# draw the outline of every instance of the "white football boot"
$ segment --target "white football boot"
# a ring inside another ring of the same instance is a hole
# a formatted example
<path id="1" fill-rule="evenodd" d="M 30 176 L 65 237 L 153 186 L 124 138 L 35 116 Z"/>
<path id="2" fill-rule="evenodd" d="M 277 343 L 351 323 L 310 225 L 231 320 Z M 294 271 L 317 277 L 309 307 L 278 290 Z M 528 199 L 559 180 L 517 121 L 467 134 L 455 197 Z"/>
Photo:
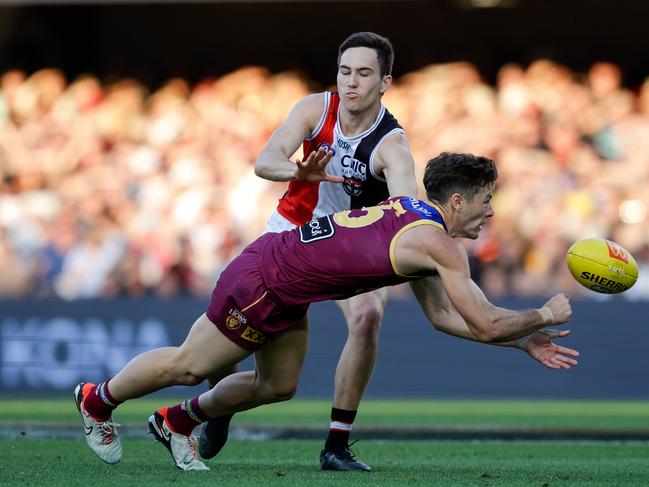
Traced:
<path id="1" fill-rule="evenodd" d="M 79 383 L 75 389 L 74 394 L 74 398 L 76 406 L 81 416 L 84 427 L 85 438 L 89 446 L 96 454 L 103 461 L 110 464 L 115 464 L 119 462 L 122 456 L 122 450 L 117 428 L 119 425 L 113 422 L 112 417 L 105 421 L 98 420 L 92 417 L 86 410 L 83 403 L 84 398 L 94 386 L 94 384 L 86 383 Z"/>
<path id="2" fill-rule="evenodd" d="M 190 436 L 186 436 L 175 432 L 170 429 L 164 415 L 166 408 L 163 408 L 156 411 L 149 417 L 148 424 L 149 432 L 153 435 L 155 440 L 163 444 L 168 450 L 172 456 L 177 467 L 184 470 L 209 470 L 209 467 L 198 459 L 196 450 Z"/>

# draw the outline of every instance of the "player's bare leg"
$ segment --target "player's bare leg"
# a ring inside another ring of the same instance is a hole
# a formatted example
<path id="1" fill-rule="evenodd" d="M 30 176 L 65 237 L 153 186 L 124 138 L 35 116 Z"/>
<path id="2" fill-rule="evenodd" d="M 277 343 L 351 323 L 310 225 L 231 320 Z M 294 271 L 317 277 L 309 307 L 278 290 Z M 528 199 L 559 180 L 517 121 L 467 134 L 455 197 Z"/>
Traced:
<path id="1" fill-rule="evenodd" d="M 211 458 L 218 454 L 227 441 L 230 419 L 234 413 L 253 408 L 259 405 L 288 400 L 295 394 L 305 355 L 309 328 L 305 318 L 300 324 L 283 333 L 255 354 L 256 364 L 255 371 L 240 372 L 227 376 L 209 391 L 198 397 L 197 408 L 207 416 L 214 418 L 207 421 L 201 431 L 199 442 L 199 452 L 203 458 Z"/>
<path id="2" fill-rule="evenodd" d="M 98 456 L 109 463 L 117 463 L 121 457 L 121 448 L 115 426 L 112 420 L 112 411 L 123 402 L 172 385 L 195 385 L 220 370 L 230 367 L 250 354 L 250 352 L 238 347 L 220 333 L 213 323 L 203 314 L 196 320 L 183 344 L 179 347 L 165 347 L 140 354 L 132 360 L 113 378 L 96 386 L 92 384 L 80 384 L 75 391 L 75 401 L 83 419 L 88 443 Z"/>
<path id="3" fill-rule="evenodd" d="M 224 336 L 204 314 L 197 322 L 181 347 L 181 366 L 177 368 L 180 377 L 191 376 L 190 383 L 197 383 L 230 368 L 251 353 L 247 350 L 243 349 Z M 209 417 L 198 405 L 198 396 L 182 403 L 156 410 L 149 418 L 149 430 L 156 440 L 164 445 L 170 453 L 177 467 L 186 470 L 208 470 L 207 466 L 199 460 L 190 436 L 194 428 Z M 197 365 L 192 365 L 196 361 Z"/>
<path id="4" fill-rule="evenodd" d="M 308 318 L 306 315 L 302 322 L 265 347 L 255 355 L 256 363 L 256 371 L 241 372 L 231 377 L 227 377 L 227 381 L 222 386 L 234 387 L 251 385 L 260 380 L 274 384 L 271 388 L 278 389 L 287 389 L 285 384 L 279 385 L 274 377 L 266 378 L 262 377 L 263 373 L 269 374 L 263 370 L 264 364 L 261 371 L 259 362 L 260 358 L 273 353 L 273 347 L 277 345 L 278 341 L 282 356 L 286 355 L 282 348 L 300 350 L 302 346 L 306 347 L 306 343 L 301 344 L 302 336 L 308 329 Z M 227 441 L 230 422 L 234 413 L 229 413 L 207 421 L 201 429 L 198 445 L 200 456 L 206 459 L 212 458 L 219 453 Z M 304 359 L 297 356 L 290 368 L 299 365 L 300 371 Z M 291 334 L 296 331 L 295 337 Z"/>
<path id="5" fill-rule="evenodd" d="M 304 361 L 306 351 L 308 335 L 308 325 L 305 318 L 301 323 L 291 328 L 275 338 L 255 354 L 256 368 L 254 372 L 240 372 L 229 376 L 220 381 L 215 387 L 199 396 L 199 406 L 209 417 L 215 417 L 247 410 L 260 405 L 287 400 L 293 397 L 295 393 Z"/>
<path id="6" fill-rule="evenodd" d="M 209 389 L 213 388 L 214 386 L 224 378 L 228 376 L 238 372 L 238 364 L 227 367 L 224 369 L 218 371 L 207 378 L 207 381 Z"/>
<path id="7" fill-rule="evenodd" d="M 123 401 L 141 396 L 172 385 L 196 385 L 220 371 L 230 369 L 251 353 L 235 345 L 219 331 L 213 323 L 203 314 L 196 320 L 184 342 L 180 347 L 165 347 L 140 354 L 132 360 L 114 377 L 110 381 L 110 391 L 117 400 Z"/>
<path id="8" fill-rule="evenodd" d="M 227 414 L 227 415 L 208 420 L 201 426 L 198 444 L 198 452 L 202 458 L 209 459 L 217 455 L 226 443 L 228 438 L 230 424 L 233 414 Z M 227 370 L 221 371 L 207 379 L 208 383 L 210 389 L 214 387 L 218 382 L 224 378 L 237 372 L 239 367 L 235 366 Z M 254 377 L 254 371 L 250 371 L 247 373 Z"/>
<path id="9" fill-rule="evenodd" d="M 380 330 L 380 326 L 388 296 L 387 289 L 383 288 L 378 290 L 352 297 L 346 300 L 336 302 L 343 312 L 348 328 L 348 337 L 340 357 L 336 370 L 334 399 L 333 403 L 334 407 L 351 410 L 357 409 L 370 379 L 375 364 L 378 351 L 378 338 Z"/>
<path id="10" fill-rule="evenodd" d="M 378 350 L 378 339 L 383 312 L 387 299 L 387 289 L 381 289 L 372 292 L 359 295 L 337 303 L 343 312 L 348 328 L 348 336 L 336 369 L 335 392 L 332 410 L 329 434 L 320 458 L 321 469 L 330 470 L 353 470 L 370 471 L 369 466 L 356 460 L 348 446 L 351 428 L 363 395 L 368 384 L 375 364 Z"/>

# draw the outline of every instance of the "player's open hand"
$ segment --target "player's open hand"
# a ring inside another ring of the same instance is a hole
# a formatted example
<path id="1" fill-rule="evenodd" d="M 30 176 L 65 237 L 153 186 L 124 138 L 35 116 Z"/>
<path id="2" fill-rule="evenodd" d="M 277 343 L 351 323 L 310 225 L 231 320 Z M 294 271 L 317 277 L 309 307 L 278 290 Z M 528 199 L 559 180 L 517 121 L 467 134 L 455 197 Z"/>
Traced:
<path id="1" fill-rule="evenodd" d="M 569 369 L 578 363 L 575 358 L 579 356 L 579 351 L 566 347 L 560 346 L 554 343 L 553 339 L 566 337 L 570 334 L 570 330 L 561 330 L 546 329 L 535 332 L 531 335 L 529 339 L 522 347 L 530 356 L 548 368 L 557 369 Z"/>
<path id="2" fill-rule="evenodd" d="M 304 161 L 296 161 L 297 169 L 296 167 L 295 179 L 313 182 L 319 182 L 326 181 L 336 183 L 343 183 L 345 179 L 339 176 L 329 175 L 326 171 L 326 167 L 334 154 L 334 150 L 330 148 L 319 147 L 317 151 L 312 151 Z"/>

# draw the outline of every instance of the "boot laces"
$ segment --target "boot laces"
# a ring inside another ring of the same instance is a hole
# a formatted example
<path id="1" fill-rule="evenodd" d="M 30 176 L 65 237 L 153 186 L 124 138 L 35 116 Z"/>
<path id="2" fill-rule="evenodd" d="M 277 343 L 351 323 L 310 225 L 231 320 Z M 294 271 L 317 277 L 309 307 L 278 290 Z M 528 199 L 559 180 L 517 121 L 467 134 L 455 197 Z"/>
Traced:
<path id="1" fill-rule="evenodd" d="M 111 420 L 109 420 L 102 423 L 100 430 L 102 438 L 102 444 L 108 445 L 112 443 L 115 439 L 117 435 L 117 427 L 121 426 L 120 424 L 116 423 Z"/>

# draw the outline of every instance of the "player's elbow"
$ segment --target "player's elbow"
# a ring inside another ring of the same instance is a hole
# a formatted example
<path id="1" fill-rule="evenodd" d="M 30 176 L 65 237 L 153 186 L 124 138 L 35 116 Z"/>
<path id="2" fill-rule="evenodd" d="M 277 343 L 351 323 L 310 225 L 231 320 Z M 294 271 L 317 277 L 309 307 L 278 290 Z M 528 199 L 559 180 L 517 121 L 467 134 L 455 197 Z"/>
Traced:
<path id="1" fill-rule="evenodd" d="M 438 331 L 446 333 L 452 334 L 453 327 L 445 321 L 438 318 L 434 318 L 436 319 L 430 319 L 429 321 L 432 326 Z"/>
<path id="2" fill-rule="evenodd" d="M 478 340 L 484 343 L 491 343 L 495 341 L 497 341 L 497 336 L 494 334 L 487 331 L 475 331 L 474 334 Z"/>
<path id="3" fill-rule="evenodd" d="M 484 343 L 490 343 L 502 341 L 503 336 L 496 323 L 489 321 L 484 323 L 480 323 L 478 326 L 474 326 L 472 331 L 476 338 L 480 341 Z"/>
<path id="4" fill-rule="evenodd" d="M 255 161 L 254 170 L 256 176 L 263 178 L 267 178 L 273 166 L 272 163 L 273 158 L 278 156 L 275 152 L 265 148 L 260 153 Z"/>
<path id="5" fill-rule="evenodd" d="M 256 176 L 261 178 L 265 178 L 266 174 L 266 168 L 262 161 L 261 156 L 255 161 L 254 172 Z"/>

